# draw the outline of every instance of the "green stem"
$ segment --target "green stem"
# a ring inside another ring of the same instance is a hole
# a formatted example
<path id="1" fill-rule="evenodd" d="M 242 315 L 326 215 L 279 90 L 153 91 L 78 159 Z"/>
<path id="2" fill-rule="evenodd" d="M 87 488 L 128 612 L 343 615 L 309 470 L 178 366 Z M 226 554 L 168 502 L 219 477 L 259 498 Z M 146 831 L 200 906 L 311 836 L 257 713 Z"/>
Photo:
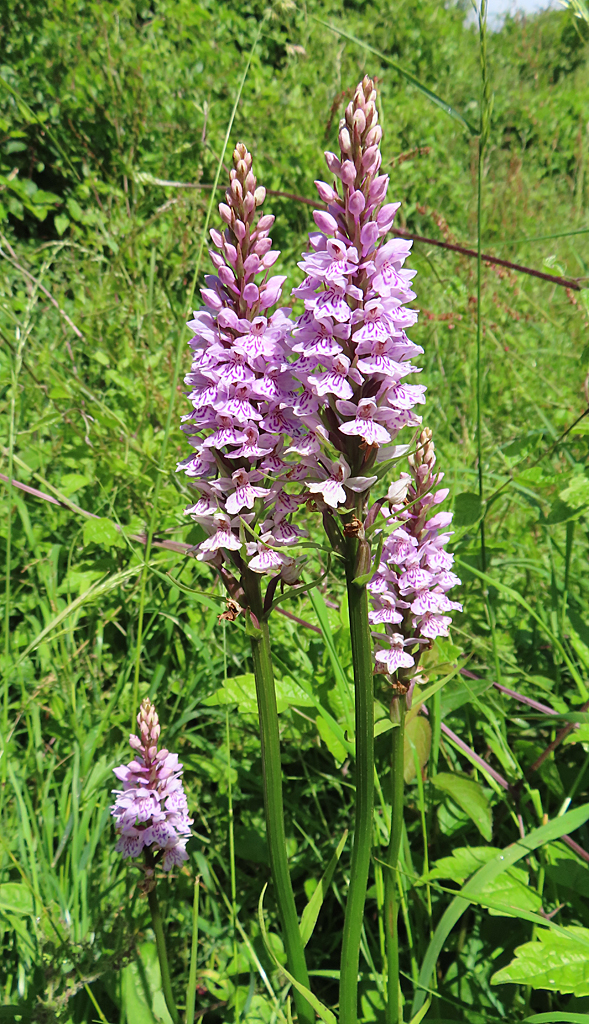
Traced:
<path id="1" fill-rule="evenodd" d="M 279 917 L 281 922 L 288 967 L 294 978 L 302 985 L 309 989 L 309 980 L 287 859 L 282 792 L 282 774 L 278 718 L 268 625 L 264 619 L 259 576 L 245 569 L 243 581 L 249 608 L 256 620 L 251 616 L 248 625 L 253 661 L 260 726 L 265 815 L 270 865 Z M 301 993 L 294 991 L 294 999 L 300 1024 L 314 1024 L 316 1017 L 315 1012 Z"/>
<path id="2" fill-rule="evenodd" d="M 385 880 L 385 926 L 388 976 L 386 1024 L 397 1024 L 402 1017 L 400 1009 L 399 960 L 398 931 L 398 911 L 397 872 L 403 824 L 404 762 L 404 726 L 406 706 L 405 696 L 397 698 L 398 725 L 392 731 L 391 763 L 392 797 L 391 829 L 389 845 L 386 858 L 387 868 Z"/>
<path id="3" fill-rule="evenodd" d="M 147 893 L 148 899 L 160 967 L 163 993 L 167 1007 L 174 1024 L 180 1024 L 180 1019 L 173 996 L 163 926 L 155 885 L 153 889 Z"/>
<path id="4" fill-rule="evenodd" d="M 372 647 L 368 617 L 368 602 L 366 586 L 354 583 L 358 541 L 348 537 L 346 544 L 346 571 L 355 689 L 356 794 L 354 841 L 343 933 L 340 972 L 340 1024 L 357 1024 L 357 1011 L 359 956 L 367 885 L 371 854 L 374 798 L 374 713 Z"/>

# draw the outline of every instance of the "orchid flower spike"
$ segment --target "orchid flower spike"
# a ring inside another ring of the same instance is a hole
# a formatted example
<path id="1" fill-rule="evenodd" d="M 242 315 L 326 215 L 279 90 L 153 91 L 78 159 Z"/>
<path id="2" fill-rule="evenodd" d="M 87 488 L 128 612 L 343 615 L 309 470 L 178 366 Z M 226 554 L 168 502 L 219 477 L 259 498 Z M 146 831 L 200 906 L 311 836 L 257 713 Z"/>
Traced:
<path id="1" fill-rule="evenodd" d="M 448 598 L 448 591 L 462 582 L 452 570 L 454 555 L 445 549 L 452 534 L 448 529 L 454 513 L 437 510 L 448 495 L 448 488 L 438 488 L 444 473 L 435 472 L 436 458 L 431 429 L 424 429 L 421 433 L 415 454 L 409 457 L 410 475 L 389 489 L 389 508 L 380 510 L 382 526 L 388 518 L 394 526 L 384 540 L 379 566 L 368 586 L 371 599 L 370 622 L 383 630 L 374 633 L 376 670 L 397 678 L 397 682 L 414 676 L 422 649 L 430 647 L 436 636 L 447 636 L 451 622 L 450 611 L 462 611 L 462 605 Z"/>
<path id="2" fill-rule="evenodd" d="M 193 410 L 183 417 L 183 430 L 195 452 L 178 464 L 200 496 L 186 511 L 209 535 L 198 547 L 198 559 L 212 562 L 217 568 L 228 561 L 241 572 L 249 565 L 253 572 L 277 574 L 290 559 L 278 557 L 261 558 L 261 543 L 266 551 L 291 544 L 304 534 L 288 521 L 304 496 L 288 493 L 287 485 L 301 478 L 301 457 L 312 453 L 318 446 L 306 438 L 310 427 L 320 431 L 316 399 L 301 401 L 288 361 L 290 354 L 290 308 L 271 309 L 279 300 L 285 276 L 269 276 L 280 253 L 273 249 L 269 233 L 275 217 L 260 213 L 266 194 L 253 175 L 251 155 L 241 142 L 235 149 L 226 200 L 218 208 L 226 230 L 212 229 L 210 233 L 215 250 L 209 253 L 217 274 L 206 278 L 201 294 L 205 305 L 189 323 L 195 335 L 189 343 L 193 354 L 191 369 L 185 380 Z"/>
<path id="3" fill-rule="evenodd" d="M 119 839 L 115 849 L 126 857 L 138 857 L 145 848 L 157 856 L 163 855 L 162 870 L 167 871 L 187 860 L 186 846 L 193 821 L 188 815 L 188 806 L 181 779 L 182 767 L 177 755 L 158 747 L 160 732 L 159 720 L 154 705 L 146 698 L 142 703 L 137 719 L 140 735 L 130 735 L 129 742 L 136 756 L 128 765 L 115 768 L 114 773 L 123 784 L 123 789 L 113 791 L 117 797 L 111 809 Z"/>
<path id="4" fill-rule="evenodd" d="M 290 369 L 303 386 L 302 402 L 319 409 L 319 427 L 307 422 L 309 433 L 315 442 L 315 452 L 309 451 L 307 479 L 310 492 L 322 494 L 326 505 L 359 508 L 357 494 L 362 494 L 364 506 L 369 490 L 377 478 L 372 471 L 377 463 L 398 455 L 393 442 L 403 426 L 419 427 L 421 420 L 413 409 L 424 402 L 425 386 L 405 381 L 419 371 L 410 360 L 424 350 L 410 341 L 405 333 L 417 320 L 417 311 L 405 305 L 415 298 L 411 282 L 416 272 L 403 268 L 412 242 L 398 238 L 385 242 L 400 203 L 386 203 L 388 176 L 380 173 L 382 130 L 378 122 L 374 82 L 366 76 L 357 88 L 339 129 L 340 154 L 326 153 L 327 166 L 333 177 L 332 183 L 316 181 L 317 190 L 328 209 L 315 211 L 314 218 L 318 230 L 310 234 L 310 249 L 299 264 L 307 277 L 292 293 L 304 301 L 305 310 L 298 318 L 293 333 L 293 351 L 300 356 Z M 334 472 L 333 464 L 343 467 Z"/>

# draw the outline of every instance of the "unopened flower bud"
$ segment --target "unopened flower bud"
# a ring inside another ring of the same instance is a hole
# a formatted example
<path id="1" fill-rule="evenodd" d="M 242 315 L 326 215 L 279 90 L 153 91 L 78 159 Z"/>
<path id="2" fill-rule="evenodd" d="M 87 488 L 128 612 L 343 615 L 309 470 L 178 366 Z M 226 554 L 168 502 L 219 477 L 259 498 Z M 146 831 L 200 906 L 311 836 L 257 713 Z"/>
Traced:
<path id="1" fill-rule="evenodd" d="M 219 211 L 222 218 L 228 225 L 231 225 L 232 219 L 232 212 L 230 207 L 223 203 L 219 204 Z"/>
<path id="2" fill-rule="evenodd" d="M 243 203 L 243 208 L 245 217 L 248 218 L 250 217 L 254 210 L 256 205 L 254 195 L 248 192 L 245 197 Z"/>
<path id="3" fill-rule="evenodd" d="M 334 189 L 326 183 L 317 179 L 315 183 L 320 197 L 322 201 L 329 204 L 338 200 L 338 196 Z"/>
<path id="4" fill-rule="evenodd" d="M 241 183 L 235 178 L 231 183 L 231 192 L 234 198 L 241 202 L 243 195 L 243 191 Z"/>
<path id="5" fill-rule="evenodd" d="M 247 174 L 244 183 L 244 190 L 248 192 L 254 193 L 256 185 L 256 180 L 251 170 Z"/>
<path id="6" fill-rule="evenodd" d="M 400 479 L 391 483 L 387 493 L 387 500 L 393 504 L 400 504 L 405 500 L 409 484 L 411 480 L 410 474 L 402 473 Z"/>
<path id="7" fill-rule="evenodd" d="M 244 160 L 239 160 L 236 166 L 236 170 L 237 174 L 241 179 L 241 180 L 245 180 L 248 172 L 248 166 Z"/>
<path id="8" fill-rule="evenodd" d="M 339 177 L 341 167 L 341 163 L 338 157 L 333 153 L 328 150 L 325 154 L 326 163 L 329 170 L 334 175 Z"/>
<path id="9" fill-rule="evenodd" d="M 374 145 L 379 145 L 382 139 L 382 128 L 379 124 L 375 124 L 368 132 L 365 140 L 365 144 L 368 148 Z"/>
<path id="10" fill-rule="evenodd" d="M 272 227 L 276 218 L 272 215 L 268 214 L 264 214 L 257 223 L 257 228 L 258 236 L 261 231 L 269 231 Z"/>
<path id="11" fill-rule="evenodd" d="M 346 108 L 345 115 L 345 123 L 351 128 L 353 124 L 354 110 L 354 105 L 352 100 Z"/>
<path id="12" fill-rule="evenodd" d="M 350 134 L 347 128 L 344 127 L 340 130 L 339 135 L 339 142 L 342 153 L 346 154 L 350 154 L 352 148 Z"/>
<path id="13" fill-rule="evenodd" d="M 358 218 L 365 208 L 366 203 L 364 195 L 360 190 L 356 190 L 349 195 L 348 208 L 351 214 L 356 218 Z"/>
<path id="14" fill-rule="evenodd" d="M 254 196 L 256 208 L 260 206 L 264 203 L 266 196 L 266 189 L 262 186 L 260 186 L 255 189 Z"/>
<path id="15" fill-rule="evenodd" d="M 354 113 L 353 120 L 353 126 L 357 131 L 360 136 L 365 131 L 366 124 L 366 117 L 364 113 L 361 109 L 357 109 Z"/>
<path id="16" fill-rule="evenodd" d="M 129 738 L 129 743 L 133 749 L 137 750 L 141 750 L 143 746 L 141 739 L 137 735 L 131 734 Z"/>
<path id="17" fill-rule="evenodd" d="M 218 248 L 223 248 L 223 235 L 216 229 L 212 228 L 209 232 L 214 245 Z"/>
<path id="18" fill-rule="evenodd" d="M 245 237 L 246 233 L 246 227 L 241 220 L 236 220 L 234 224 L 232 225 L 233 231 L 239 242 L 242 242 Z"/>
<path id="19" fill-rule="evenodd" d="M 351 160 L 346 160 L 341 165 L 341 179 L 346 186 L 350 187 L 354 185 L 356 178 L 356 168 L 354 164 Z"/>

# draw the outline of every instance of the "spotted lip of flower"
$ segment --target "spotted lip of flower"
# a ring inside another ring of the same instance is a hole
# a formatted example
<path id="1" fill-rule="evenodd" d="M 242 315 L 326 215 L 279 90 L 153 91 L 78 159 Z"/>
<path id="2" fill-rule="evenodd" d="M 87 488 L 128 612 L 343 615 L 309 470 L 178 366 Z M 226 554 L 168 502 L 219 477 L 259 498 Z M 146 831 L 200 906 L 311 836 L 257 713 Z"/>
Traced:
<path id="1" fill-rule="evenodd" d="M 165 872 L 187 860 L 186 845 L 191 833 L 190 827 L 193 821 L 188 815 L 188 806 L 181 781 L 182 767 L 176 754 L 157 748 L 160 730 L 158 717 L 152 704 L 146 697 L 137 716 L 140 736 L 130 736 L 130 744 L 135 752 L 135 758 L 128 765 L 115 768 L 114 773 L 123 784 L 123 790 L 114 790 L 116 799 L 111 811 L 119 838 L 115 849 L 126 857 L 137 857 L 146 849 L 163 854 L 162 865 Z"/>

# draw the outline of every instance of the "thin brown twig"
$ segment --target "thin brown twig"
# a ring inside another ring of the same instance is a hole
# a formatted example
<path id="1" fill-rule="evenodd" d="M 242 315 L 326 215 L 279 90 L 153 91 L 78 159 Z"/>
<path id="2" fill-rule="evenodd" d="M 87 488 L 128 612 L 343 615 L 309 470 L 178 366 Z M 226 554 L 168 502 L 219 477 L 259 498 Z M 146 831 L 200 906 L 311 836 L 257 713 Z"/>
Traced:
<path id="1" fill-rule="evenodd" d="M 44 294 L 65 320 L 80 340 L 85 341 L 85 337 L 73 322 L 65 311 L 60 307 L 58 302 L 46 288 L 42 285 L 40 281 L 20 264 L 13 249 L 4 237 L 2 237 L 2 242 L 12 255 L 9 255 L 0 248 L 0 256 L 4 258 L 9 262 L 26 277 L 35 284 L 38 289 Z"/>
<path id="2" fill-rule="evenodd" d="M 499 266 L 532 276 L 575 291 L 581 291 L 583 286 L 578 280 L 568 279 L 543 272 L 486 254 L 482 254 L 481 258 L 484 263 Z M 459 253 L 474 258 L 478 258 L 477 251 L 466 247 L 392 228 L 391 233 L 396 236 L 413 240 Z M 209 190 L 213 188 L 212 184 L 192 183 L 186 183 L 154 178 L 148 183 L 164 187 L 199 189 Z M 292 193 L 267 189 L 267 195 L 285 198 L 317 208 L 327 208 L 323 203 Z M 217 188 L 225 189 L 225 186 L 217 186 Z"/>

